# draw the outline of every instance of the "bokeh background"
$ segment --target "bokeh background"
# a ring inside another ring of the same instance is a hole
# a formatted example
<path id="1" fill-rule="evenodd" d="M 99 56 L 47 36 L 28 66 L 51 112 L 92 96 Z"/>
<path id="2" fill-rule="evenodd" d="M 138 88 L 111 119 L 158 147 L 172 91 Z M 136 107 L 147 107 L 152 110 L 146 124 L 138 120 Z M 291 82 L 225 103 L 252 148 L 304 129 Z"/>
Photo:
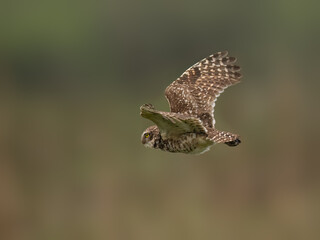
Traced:
<path id="1" fill-rule="evenodd" d="M 1 2 L 0 13 L 0 110 L 0 238 L 4 240 L 15 239 L 122 239 L 126 240 L 165 239 L 320 239 L 320 201 L 319 150 L 320 118 L 319 105 L 320 3 L 312 0 L 244 1 L 180 1 L 172 0 L 156 1 L 144 0 L 130 1 L 15 0 Z M 199 156 L 167 153 L 143 148 L 140 142 L 141 132 L 152 123 L 139 117 L 139 107 L 144 103 L 153 103 L 160 111 L 169 109 L 163 93 L 166 87 L 191 65 L 210 54 L 222 50 L 229 50 L 230 55 L 237 57 L 244 76 L 241 83 L 225 91 L 219 98 L 215 111 L 218 129 L 239 133 L 243 143 L 234 149 L 222 144 L 214 146 L 211 151 Z"/>

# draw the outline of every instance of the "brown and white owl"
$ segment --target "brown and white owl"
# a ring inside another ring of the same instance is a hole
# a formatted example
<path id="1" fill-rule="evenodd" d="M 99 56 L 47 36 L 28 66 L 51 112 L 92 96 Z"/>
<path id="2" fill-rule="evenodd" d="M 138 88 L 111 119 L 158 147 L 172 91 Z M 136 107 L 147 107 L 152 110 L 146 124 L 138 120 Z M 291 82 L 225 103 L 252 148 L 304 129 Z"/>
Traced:
<path id="1" fill-rule="evenodd" d="M 224 143 L 230 146 L 236 146 L 241 142 L 238 135 L 228 132 L 220 131 L 215 128 L 214 111 L 215 102 L 218 97 L 226 88 L 239 82 L 241 77 L 239 66 L 235 65 L 236 58 L 232 57 L 228 57 L 228 51 L 223 51 L 211 55 L 195 64 L 188 69 L 176 80 L 169 85 L 165 90 L 165 94 L 170 106 L 170 112 L 156 111 L 152 104 L 145 104 L 140 107 L 140 112 L 141 116 L 150 120 L 156 124 L 146 129 L 141 136 L 141 140 L 144 146 L 170 152 L 178 152 L 192 154 L 200 154 L 208 151 L 213 144 L 218 143 Z"/>

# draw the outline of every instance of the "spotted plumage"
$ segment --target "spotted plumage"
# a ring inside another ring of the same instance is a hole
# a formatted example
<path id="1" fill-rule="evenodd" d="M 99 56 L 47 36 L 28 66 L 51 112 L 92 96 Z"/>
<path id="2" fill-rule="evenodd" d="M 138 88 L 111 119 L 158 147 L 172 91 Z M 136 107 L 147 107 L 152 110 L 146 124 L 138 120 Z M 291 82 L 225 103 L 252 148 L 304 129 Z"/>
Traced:
<path id="1" fill-rule="evenodd" d="M 237 146 L 240 142 L 239 136 L 228 132 L 220 131 L 215 129 L 214 108 L 216 99 L 226 88 L 239 82 L 241 77 L 239 66 L 235 65 L 236 58 L 232 57 L 228 57 L 228 51 L 213 54 L 195 64 L 188 69 L 176 80 L 169 85 L 165 90 L 165 94 L 170 106 L 170 112 L 164 112 L 155 110 L 152 104 L 145 104 L 140 107 L 140 112 L 141 116 L 154 122 L 156 125 L 147 128 L 142 135 L 141 140 L 146 147 L 164 150 L 170 152 L 193 153 L 198 154 L 207 151 L 215 143 L 225 143 L 230 146 Z"/>

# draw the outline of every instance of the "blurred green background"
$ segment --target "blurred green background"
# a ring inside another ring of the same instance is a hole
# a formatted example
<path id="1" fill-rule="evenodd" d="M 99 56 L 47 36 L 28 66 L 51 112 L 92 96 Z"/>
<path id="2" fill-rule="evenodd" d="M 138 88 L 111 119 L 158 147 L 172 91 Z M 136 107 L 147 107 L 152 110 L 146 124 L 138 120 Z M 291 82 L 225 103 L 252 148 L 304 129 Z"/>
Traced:
<path id="1" fill-rule="evenodd" d="M 201 239 L 320 239 L 320 204 L 319 148 L 320 120 L 319 103 L 320 1 L 279 0 L 275 1 L 177 1 L 173 0 L 155 1 L 142 0 L 134 1 L 76 1 L 66 0 L 46 1 L 34 0 L 30 1 L 15 0 L 1 2 L 0 13 L 0 110 L 0 239 L 122 239 L 126 240 Z M 220 97 L 215 109 L 217 128 L 241 134 L 242 144 L 234 149 L 222 144 L 214 146 L 211 151 L 199 156 L 167 153 L 144 148 L 140 142 L 141 132 L 152 123 L 139 117 L 139 107 L 144 103 L 152 103 L 160 110 L 170 110 L 163 94 L 165 88 L 187 68 L 202 58 L 220 50 L 228 50 L 231 56 L 237 57 L 244 76 L 241 83 L 227 90 Z"/>

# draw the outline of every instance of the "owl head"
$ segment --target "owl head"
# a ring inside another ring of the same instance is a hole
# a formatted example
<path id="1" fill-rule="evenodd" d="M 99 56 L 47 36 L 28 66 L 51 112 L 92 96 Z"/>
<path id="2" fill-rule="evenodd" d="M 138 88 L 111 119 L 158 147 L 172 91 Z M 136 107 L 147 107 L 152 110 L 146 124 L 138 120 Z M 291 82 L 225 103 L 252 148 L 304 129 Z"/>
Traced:
<path id="1" fill-rule="evenodd" d="M 154 148 L 154 145 L 155 141 L 159 134 L 159 130 L 157 126 L 150 126 L 152 127 L 148 127 L 143 133 L 141 137 L 141 141 L 144 146 L 150 148 Z"/>

